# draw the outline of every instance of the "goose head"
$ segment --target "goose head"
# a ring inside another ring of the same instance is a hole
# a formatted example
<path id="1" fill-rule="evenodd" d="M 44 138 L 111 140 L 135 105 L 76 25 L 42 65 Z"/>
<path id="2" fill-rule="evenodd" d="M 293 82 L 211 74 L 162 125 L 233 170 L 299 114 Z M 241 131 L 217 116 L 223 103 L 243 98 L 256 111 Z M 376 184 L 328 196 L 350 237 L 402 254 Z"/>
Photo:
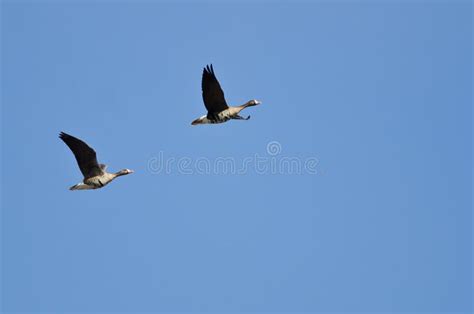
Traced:
<path id="1" fill-rule="evenodd" d="M 253 99 L 249 101 L 245 104 L 246 107 L 260 105 L 261 103 L 262 102 L 255 99 Z"/>
<path id="2" fill-rule="evenodd" d="M 117 176 L 121 176 L 130 174 L 134 172 L 133 170 L 127 169 L 123 169 L 116 173 Z"/>

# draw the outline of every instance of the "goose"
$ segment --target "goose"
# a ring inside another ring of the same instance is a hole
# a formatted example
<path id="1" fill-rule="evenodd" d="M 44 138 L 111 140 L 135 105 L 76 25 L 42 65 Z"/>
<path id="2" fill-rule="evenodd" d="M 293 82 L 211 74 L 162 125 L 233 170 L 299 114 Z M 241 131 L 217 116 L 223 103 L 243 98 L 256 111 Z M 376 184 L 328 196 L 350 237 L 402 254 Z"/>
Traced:
<path id="1" fill-rule="evenodd" d="M 207 115 L 202 116 L 192 122 L 191 125 L 206 124 L 213 124 L 226 122 L 231 119 L 244 120 L 250 119 L 250 115 L 244 118 L 238 114 L 244 109 L 251 106 L 256 106 L 262 103 L 260 101 L 253 99 L 240 106 L 228 106 L 225 99 L 223 91 L 215 75 L 212 64 L 207 66 L 203 69 L 202 80 L 202 93 L 204 104 L 207 110 Z"/>
<path id="2" fill-rule="evenodd" d="M 124 169 L 115 173 L 110 173 L 106 172 L 107 165 L 99 164 L 96 157 L 96 152 L 83 141 L 71 135 L 61 132 L 59 137 L 70 149 L 73 153 L 80 169 L 84 177 L 83 181 L 71 187 L 70 190 L 83 190 L 98 189 L 103 187 L 108 184 L 116 178 L 125 175 L 135 172 L 129 169 Z"/>

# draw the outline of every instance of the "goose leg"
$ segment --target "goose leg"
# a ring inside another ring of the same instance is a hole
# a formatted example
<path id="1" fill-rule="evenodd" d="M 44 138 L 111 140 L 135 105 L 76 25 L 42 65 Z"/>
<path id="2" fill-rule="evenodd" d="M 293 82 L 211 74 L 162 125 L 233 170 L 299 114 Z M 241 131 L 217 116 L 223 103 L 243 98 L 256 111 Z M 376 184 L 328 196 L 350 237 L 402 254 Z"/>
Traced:
<path id="1" fill-rule="evenodd" d="M 248 120 L 250 119 L 250 115 L 245 118 L 239 115 L 235 115 L 232 119 L 243 120 Z"/>

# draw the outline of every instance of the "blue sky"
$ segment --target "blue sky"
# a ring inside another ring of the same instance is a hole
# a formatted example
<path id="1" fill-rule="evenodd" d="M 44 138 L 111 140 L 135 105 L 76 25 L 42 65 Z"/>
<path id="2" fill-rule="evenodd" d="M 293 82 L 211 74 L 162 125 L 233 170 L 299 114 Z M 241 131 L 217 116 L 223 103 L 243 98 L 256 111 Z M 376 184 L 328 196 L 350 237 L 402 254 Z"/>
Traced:
<path id="1" fill-rule="evenodd" d="M 290 2 L 194 3 L 86 1 L 2 1 L 2 89 L 2 307 L 5 312 L 278 312 L 423 312 L 468 313 L 472 310 L 472 150 L 472 5 L 470 1 Z M 82 179 L 71 152 L 56 136 L 63 130 L 88 142 L 113 172 L 126 167 L 136 171 L 100 190 L 71 192 L 67 188 Z M 190 126 L 191 121 L 205 113 L 200 90 L 202 67 L 212 62 L 229 104 L 237 105 L 255 97 L 264 103 L 246 110 L 252 119 L 208 126 Z M 196 160 L 204 160 L 213 165 L 220 157 L 229 159 L 237 165 L 254 156 L 266 158 L 267 164 L 287 158 L 298 161 L 317 160 L 316 172 L 256 171 L 253 163 L 244 173 L 196 173 Z M 149 166 L 159 158 L 191 161 L 191 175 L 177 168 L 161 172 Z M 270 155 L 266 146 L 276 141 L 277 155 Z"/>

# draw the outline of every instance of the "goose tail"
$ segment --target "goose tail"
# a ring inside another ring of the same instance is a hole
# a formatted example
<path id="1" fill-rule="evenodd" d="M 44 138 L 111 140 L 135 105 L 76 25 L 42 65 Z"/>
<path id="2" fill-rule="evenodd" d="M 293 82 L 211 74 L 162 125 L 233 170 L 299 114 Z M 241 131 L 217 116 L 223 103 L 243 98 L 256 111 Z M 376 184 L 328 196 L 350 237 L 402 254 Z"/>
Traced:
<path id="1" fill-rule="evenodd" d="M 84 190 L 93 189 L 88 185 L 87 185 L 81 182 L 82 183 L 79 183 L 75 185 L 70 187 L 69 190 Z"/>

